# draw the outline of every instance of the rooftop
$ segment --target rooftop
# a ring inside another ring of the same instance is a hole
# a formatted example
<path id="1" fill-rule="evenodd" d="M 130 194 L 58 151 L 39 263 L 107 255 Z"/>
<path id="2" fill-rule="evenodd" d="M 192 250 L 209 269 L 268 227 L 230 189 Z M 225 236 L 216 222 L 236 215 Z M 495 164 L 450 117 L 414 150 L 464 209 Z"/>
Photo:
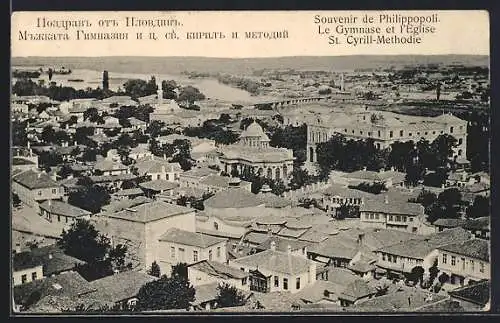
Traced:
<path id="1" fill-rule="evenodd" d="M 171 190 L 179 186 L 179 184 L 178 183 L 165 180 L 161 179 L 156 179 L 158 180 L 154 180 L 146 182 L 140 183 L 139 186 L 144 189 L 161 192 L 159 191 Z"/>
<path id="2" fill-rule="evenodd" d="M 218 192 L 213 196 L 208 199 L 204 202 L 205 207 L 218 208 L 241 208 L 256 207 L 264 205 L 264 202 L 258 195 L 254 194 L 243 188 L 230 188 L 223 191 Z"/>
<path id="3" fill-rule="evenodd" d="M 302 250 L 303 248 L 307 248 L 310 244 L 306 242 L 294 239 L 290 239 L 284 238 L 278 236 L 270 237 L 256 247 L 257 250 L 266 250 L 271 249 L 271 245 L 274 241 L 276 250 L 283 252 L 287 252 L 289 245 L 292 251 L 297 250 Z"/>
<path id="4" fill-rule="evenodd" d="M 353 302 L 361 298 L 363 298 L 376 293 L 376 289 L 367 284 L 363 279 L 357 279 L 347 285 L 343 292 L 339 296 L 339 298 Z"/>
<path id="5" fill-rule="evenodd" d="M 13 270 L 16 271 L 21 271 L 21 270 L 33 268 L 38 266 L 42 266 L 42 264 L 41 260 L 35 257 L 34 257 L 32 253 L 28 251 L 24 251 L 26 252 L 16 253 L 13 256 Z"/>
<path id="6" fill-rule="evenodd" d="M 124 210 L 114 213 L 108 214 L 108 217 L 126 220 L 136 222 L 147 223 L 165 218 L 195 212 L 191 209 L 186 207 L 171 204 L 161 201 L 155 201 L 151 202 L 129 207 Z"/>
<path id="7" fill-rule="evenodd" d="M 485 261 L 489 262 L 490 260 L 489 244 L 486 240 L 478 239 L 472 239 L 468 240 L 449 244 L 438 247 L 439 250 L 446 251 Z"/>
<path id="8" fill-rule="evenodd" d="M 454 298 L 458 298 L 459 299 L 468 301 L 479 305 L 484 306 L 490 301 L 490 297 L 491 281 L 481 281 L 449 292 L 450 296 Z"/>
<path id="9" fill-rule="evenodd" d="M 227 241 L 227 239 L 215 237 L 207 235 L 200 233 L 191 232 L 175 228 L 169 228 L 159 239 L 159 241 L 171 242 L 184 245 L 192 246 L 196 247 L 205 248 Z"/>
<path id="10" fill-rule="evenodd" d="M 13 181 L 14 181 L 30 189 L 50 188 L 54 188 L 59 186 L 59 184 L 51 178 L 46 173 L 35 171 L 30 169 L 25 171 L 18 174 L 13 177 Z"/>
<path id="11" fill-rule="evenodd" d="M 391 214 L 398 214 L 416 216 L 424 214 L 424 209 L 422 205 L 417 203 L 413 203 L 396 200 L 394 201 L 388 200 L 386 204 L 384 201 L 376 200 L 367 200 L 364 204 L 360 206 L 360 212 L 377 212 Z"/>
<path id="12" fill-rule="evenodd" d="M 407 257 L 417 259 L 422 259 L 427 256 L 430 252 L 439 247 L 455 242 L 463 241 L 471 239 L 473 235 L 461 228 L 453 228 L 437 233 L 425 236 L 425 239 L 412 239 L 391 245 L 383 247 L 376 251 L 379 252 Z"/>
<path id="13" fill-rule="evenodd" d="M 204 260 L 199 262 L 192 264 L 188 267 L 198 270 L 207 274 L 211 276 L 217 277 L 223 279 L 241 279 L 249 276 L 249 273 L 244 272 L 240 270 L 222 263 Z"/>
<path id="14" fill-rule="evenodd" d="M 95 280 L 88 284 L 97 291 L 88 294 L 85 296 L 96 299 L 100 299 L 108 301 L 117 302 L 135 297 L 138 293 L 141 287 L 147 283 L 155 280 L 158 278 L 139 272 L 130 270 L 122 272 L 109 276 Z"/>
<path id="15" fill-rule="evenodd" d="M 398 291 L 381 296 L 378 296 L 347 308 L 348 311 L 355 312 L 409 312 L 421 307 L 432 304 L 445 299 L 445 296 L 433 293 L 420 289 L 403 289 L 405 290 Z"/>
<path id="16" fill-rule="evenodd" d="M 40 204 L 40 208 L 52 214 L 61 215 L 69 217 L 80 217 L 92 214 L 90 212 L 62 201 L 54 200 L 47 200 Z"/>
<path id="17" fill-rule="evenodd" d="M 230 262 L 237 264 L 244 265 L 256 268 L 260 268 L 268 270 L 272 272 L 277 272 L 292 275 L 300 274 L 308 272 L 310 269 L 311 264 L 314 264 L 314 262 L 301 256 L 271 250 L 267 250 L 261 252 L 233 260 Z"/>
<path id="18" fill-rule="evenodd" d="M 74 269 L 76 265 L 81 265 L 86 263 L 81 260 L 66 254 L 56 245 L 47 246 L 35 248 L 31 250 L 32 255 L 38 259 L 43 263 L 43 271 L 45 276 L 49 276 Z"/>

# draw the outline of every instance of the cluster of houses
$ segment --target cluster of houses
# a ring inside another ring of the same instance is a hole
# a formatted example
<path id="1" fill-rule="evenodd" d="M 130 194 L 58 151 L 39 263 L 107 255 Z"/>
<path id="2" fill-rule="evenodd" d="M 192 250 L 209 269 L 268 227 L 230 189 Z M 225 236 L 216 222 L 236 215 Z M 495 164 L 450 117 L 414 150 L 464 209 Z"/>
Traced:
<path id="1" fill-rule="evenodd" d="M 374 308 L 385 298 L 385 304 L 397 304 L 399 297 L 412 304 L 397 305 L 407 310 L 422 310 L 443 299 L 443 294 L 419 290 L 408 296 L 406 287 L 397 282 L 408 280 L 418 266 L 423 269 L 423 280 L 429 281 L 433 266 L 439 270 L 441 288 L 460 301 L 461 307 L 466 301 L 482 309 L 489 302 L 488 296 L 475 301 L 464 289 L 473 288 L 484 289 L 490 278 L 489 219 L 426 222 L 423 205 L 408 201 L 420 192 L 404 189 L 404 174 L 393 170 L 378 172 L 333 173 L 327 186 L 305 195 L 318 201 L 320 208 L 299 206 L 298 195 L 276 196 L 266 184 L 255 194 L 251 192 L 251 184 L 236 177 L 224 176 L 212 166 L 217 165 L 223 172 L 250 172 L 273 179 L 288 179 L 293 169 L 294 154 L 289 149 L 269 147 L 269 138 L 255 121 L 241 133 L 239 143 L 218 148 L 213 141 L 174 134 L 157 138 L 160 143 L 171 143 L 179 139 L 190 140 L 192 147 L 191 156 L 198 162 L 191 170 L 183 171 L 180 165 L 165 157 L 154 156 L 145 144 L 134 147 L 128 155 L 134 161 L 129 167 L 123 164 L 117 151 L 111 150 L 93 162 L 77 162 L 71 159 L 74 146 L 48 147 L 49 151 L 57 148 L 71 163 L 71 175 L 63 179 L 39 170 L 35 147 L 19 147 L 13 152 L 12 173 L 12 189 L 26 209 L 31 209 L 36 221 L 44 221 L 62 231 L 77 219 L 88 219 L 115 244 L 127 245 L 126 263 L 133 269 L 88 282 L 74 270 L 81 261 L 68 256 L 54 246 L 36 248 L 29 251 L 17 250 L 13 256 L 14 303 L 32 311 L 58 311 L 81 304 L 134 306 L 140 287 L 156 278 L 146 273 L 154 261 L 159 265 L 161 274 L 170 275 L 172 267 L 180 263 L 187 263 L 189 282 L 197 289 L 193 309 L 216 310 L 217 286 L 222 283 L 230 284 L 246 294 L 250 308 L 283 311 L 296 309 L 367 310 Z M 122 96 L 100 100 L 82 99 L 65 102 L 44 102 L 58 107 L 38 114 L 40 122 L 28 127 L 39 130 L 75 116 L 77 123 L 66 129 L 71 135 L 78 126 L 94 127 L 96 131 L 90 138 L 99 145 L 108 140 L 105 129 L 124 129 L 114 117 L 104 117 L 104 124 L 98 125 L 82 118 L 90 107 L 99 107 L 100 111 L 114 111 L 121 106 L 135 106 L 138 102 Z M 446 115 L 432 119 L 404 120 L 388 114 L 383 121 L 356 120 L 349 127 L 366 127 L 366 136 L 375 137 L 384 145 L 398 138 L 401 131 L 424 131 L 429 137 L 440 131 L 465 136 L 462 120 Z M 201 124 L 208 115 L 197 113 L 190 116 L 173 101 L 164 102 L 161 90 L 156 96 L 142 99 L 152 103 L 155 109 L 149 118 L 184 127 Z M 68 196 L 81 185 L 80 180 L 83 176 L 111 192 L 111 201 L 95 214 L 68 203 Z M 489 195 L 489 177 L 485 174 L 460 175 L 450 176 L 446 186 L 457 187 L 473 196 L 480 194 Z M 320 121 L 308 128 L 308 148 L 328 139 L 334 132 L 351 131 Z M 371 194 L 352 187 L 361 183 L 383 183 L 388 190 L 380 194 Z M 358 207 L 360 216 L 341 220 L 335 218 L 339 208 L 345 205 Z M 37 103 L 40 98 L 15 98 L 16 112 L 30 113 L 23 105 Z M 177 206 L 180 197 L 192 197 L 203 202 L 203 210 L 194 209 L 189 202 Z M 130 117 L 131 129 L 144 131 L 148 123 Z M 123 189 L 122 184 L 140 177 L 147 178 L 136 187 Z M 315 149 L 308 150 L 308 161 L 315 162 Z M 456 151 L 456 156 L 466 155 L 461 145 Z M 361 112 L 357 117 L 367 117 Z"/>

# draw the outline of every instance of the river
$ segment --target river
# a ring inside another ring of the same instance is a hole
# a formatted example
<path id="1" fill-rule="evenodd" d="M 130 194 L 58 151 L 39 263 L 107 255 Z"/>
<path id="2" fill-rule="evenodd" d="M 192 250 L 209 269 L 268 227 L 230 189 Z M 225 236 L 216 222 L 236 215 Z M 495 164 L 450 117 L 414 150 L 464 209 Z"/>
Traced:
<path id="1" fill-rule="evenodd" d="M 190 79 L 183 75 L 155 74 L 157 84 L 164 80 L 175 80 L 179 85 L 184 86 L 191 85 L 197 88 L 209 99 L 230 102 L 255 102 L 268 99 L 264 97 L 253 96 L 248 92 L 244 90 L 220 83 L 216 79 L 206 78 Z M 58 74 L 53 75 L 52 80 L 59 85 L 66 86 L 70 86 L 76 89 L 81 89 L 102 87 L 102 71 L 98 71 L 87 69 L 74 69 L 71 74 L 62 75 Z M 123 90 L 123 84 L 130 79 L 138 79 L 149 80 L 152 74 L 124 73 L 116 73 L 108 71 L 110 89 L 116 91 L 120 86 Z M 40 66 L 32 67 L 27 66 L 17 67 L 13 66 L 13 70 L 17 69 L 24 70 L 37 70 Z M 32 79 L 35 81 L 42 79 L 48 84 L 48 74 L 42 74 L 39 79 Z"/>

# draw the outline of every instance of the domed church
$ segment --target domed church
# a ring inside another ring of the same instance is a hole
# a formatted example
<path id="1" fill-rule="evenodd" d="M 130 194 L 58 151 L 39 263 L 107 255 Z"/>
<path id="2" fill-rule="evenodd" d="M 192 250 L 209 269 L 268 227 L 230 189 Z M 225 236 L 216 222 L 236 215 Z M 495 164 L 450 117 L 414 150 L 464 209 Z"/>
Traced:
<path id="1" fill-rule="evenodd" d="M 293 169 L 293 153 L 292 149 L 269 147 L 270 138 L 264 132 L 262 128 L 257 122 L 254 121 L 241 133 L 239 142 L 235 144 L 226 146 L 221 149 L 222 156 L 219 159 L 225 172 L 230 173 L 234 170 L 237 170 L 239 174 L 247 173 L 252 171 L 256 174 L 276 180 L 280 179 L 287 183 L 289 177 Z"/>

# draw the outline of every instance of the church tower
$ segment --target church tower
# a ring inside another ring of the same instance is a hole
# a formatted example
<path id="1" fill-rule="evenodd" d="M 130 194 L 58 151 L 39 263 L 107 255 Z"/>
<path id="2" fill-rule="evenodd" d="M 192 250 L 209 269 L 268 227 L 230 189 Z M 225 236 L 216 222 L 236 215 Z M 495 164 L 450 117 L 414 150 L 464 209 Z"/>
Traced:
<path id="1" fill-rule="evenodd" d="M 157 96 L 158 104 L 162 104 L 163 102 L 163 94 L 162 85 L 162 81 L 160 81 L 157 86 L 158 90 L 157 88 Z"/>

